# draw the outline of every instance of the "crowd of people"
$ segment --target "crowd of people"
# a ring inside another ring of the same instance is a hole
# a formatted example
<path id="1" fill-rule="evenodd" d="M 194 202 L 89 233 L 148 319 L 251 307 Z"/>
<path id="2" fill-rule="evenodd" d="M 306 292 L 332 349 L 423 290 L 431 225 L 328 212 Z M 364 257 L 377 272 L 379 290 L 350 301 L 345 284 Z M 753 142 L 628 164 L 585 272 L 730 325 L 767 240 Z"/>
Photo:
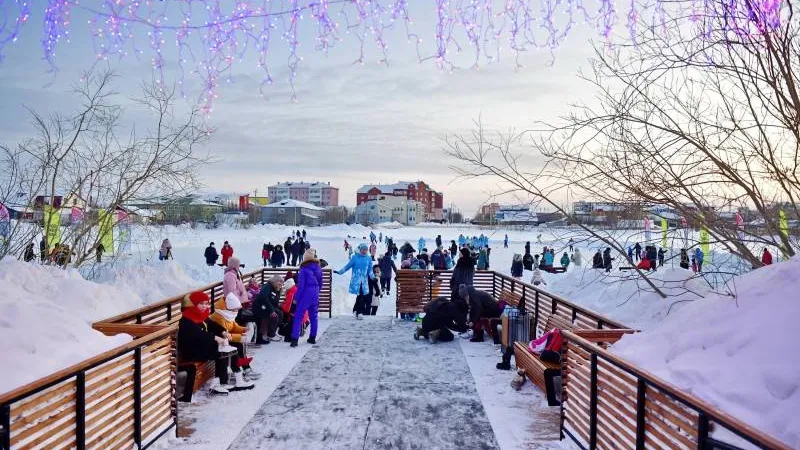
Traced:
<path id="1" fill-rule="evenodd" d="M 252 276 L 245 286 L 241 270 L 243 266 L 233 252 L 225 250 L 229 245 L 226 241 L 223 255 L 225 266 L 223 278 L 223 298 L 213 300 L 205 292 L 194 292 L 184 297 L 178 335 L 178 349 L 183 364 L 179 370 L 187 372 L 187 380 L 180 401 L 191 401 L 195 374 L 194 366 L 185 362 L 215 361 L 215 377 L 211 385 L 211 393 L 226 394 L 232 391 L 251 389 L 260 375 L 251 368 L 252 357 L 248 352 L 248 348 L 257 348 L 272 342 L 284 341 L 297 348 L 300 337 L 308 330 L 308 343 L 314 345 L 317 339 L 319 302 L 324 262 L 317 258 L 316 249 L 306 247 L 300 259 L 298 272 L 288 271 L 285 276 L 274 275 L 261 286 Z"/>

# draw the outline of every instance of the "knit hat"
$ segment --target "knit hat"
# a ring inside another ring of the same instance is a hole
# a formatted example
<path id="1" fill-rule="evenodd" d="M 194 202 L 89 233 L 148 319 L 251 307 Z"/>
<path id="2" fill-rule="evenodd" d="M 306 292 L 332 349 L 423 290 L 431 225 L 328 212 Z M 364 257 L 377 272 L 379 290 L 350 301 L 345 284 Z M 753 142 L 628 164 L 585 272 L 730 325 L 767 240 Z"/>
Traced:
<path id="1" fill-rule="evenodd" d="M 201 323 L 207 319 L 209 315 L 209 310 L 201 310 L 197 305 L 206 302 L 210 302 L 210 297 L 205 293 L 201 291 L 197 291 L 186 295 L 183 300 L 182 305 L 183 309 L 182 312 L 182 316 L 197 324 Z"/>
<path id="2" fill-rule="evenodd" d="M 316 250 L 312 248 L 310 248 L 305 250 L 303 257 L 303 261 L 301 262 L 304 262 L 316 259 Z"/>
<path id="3" fill-rule="evenodd" d="M 294 274 L 292 270 L 288 270 L 284 277 L 283 276 L 283 281 L 286 281 L 293 278 L 294 276 Z"/>
<path id="4" fill-rule="evenodd" d="M 240 260 L 236 257 L 232 257 L 228 259 L 227 264 L 227 268 L 230 269 L 237 269 L 241 266 Z"/>
<path id="5" fill-rule="evenodd" d="M 368 246 L 366 243 L 362 243 L 358 245 L 358 248 L 359 252 L 368 250 L 369 247 Z"/>
<path id="6" fill-rule="evenodd" d="M 465 298 L 466 297 L 469 295 L 468 287 L 464 284 L 460 284 L 458 288 L 458 291 L 459 297 Z"/>
<path id="7" fill-rule="evenodd" d="M 289 290 L 296 285 L 294 279 L 290 278 L 284 282 L 283 288 L 284 292 Z"/>

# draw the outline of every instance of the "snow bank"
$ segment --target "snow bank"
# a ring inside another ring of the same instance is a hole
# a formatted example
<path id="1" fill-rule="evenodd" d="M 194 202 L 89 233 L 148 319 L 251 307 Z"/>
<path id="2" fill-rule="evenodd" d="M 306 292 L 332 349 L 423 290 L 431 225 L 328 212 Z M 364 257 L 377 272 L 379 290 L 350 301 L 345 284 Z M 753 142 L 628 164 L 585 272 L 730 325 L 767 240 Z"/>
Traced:
<path id="1" fill-rule="evenodd" d="M 625 337 L 613 347 L 614 352 L 715 405 L 724 411 L 781 440 L 791 447 L 800 448 L 800 339 L 797 325 L 800 321 L 800 304 L 797 293 L 800 289 L 800 257 L 756 270 L 739 278 L 736 284 L 738 299 L 716 295 L 692 302 L 642 333 Z"/>
<path id="2" fill-rule="evenodd" d="M 219 278 L 221 270 L 215 267 L 201 266 L 189 271 L 194 275 L 190 276 L 182 265 L 173 261 L 155 261 L 149 263 L 137 264 L 115 268 L 111 267 L 104 271 L 95 281 L 113 286 L 134 293 L 143 299 L 146 304 L 152 303 L 190 291 L 206 284 L 197 279 Z"/>
<path id="3" fill-rule="evenodd" d="M 6 392 L 129 341 L 131 336 L 123 335 L 108 337 L 92 329 L 91 322 L 142 306 L 144 302 L 141 298 L 126 290 L 85 281 L 76 270 L 64 270 L 6 258 L 0 261 L 0 312 L 0 353 L 6 363 L 0 378 L 0 392 Z"/>

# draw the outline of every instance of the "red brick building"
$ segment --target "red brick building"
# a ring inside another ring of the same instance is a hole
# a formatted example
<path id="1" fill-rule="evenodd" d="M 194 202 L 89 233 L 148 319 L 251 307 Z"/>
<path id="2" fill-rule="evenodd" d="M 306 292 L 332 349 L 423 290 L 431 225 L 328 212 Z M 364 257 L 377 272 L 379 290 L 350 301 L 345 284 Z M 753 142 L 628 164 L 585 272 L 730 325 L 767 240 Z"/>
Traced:
<path id="1" fill-rule="evenodd" d="M 394 184 L 383 185 L 375 184 L 362 186 L 357 192 L 356 206 L 361 205 L 371 200 L 376 200 L 378 195 L 385 195 L 404 197 L 411 200 L 415 200 L 423 204 L 425 208 L 426 220 L 431 221 L 439 221 L 443 220 L 443 194 L 434 190 L 426 183 L 422 181 L 412 182 L 406 182 L 402 181 Z"/>

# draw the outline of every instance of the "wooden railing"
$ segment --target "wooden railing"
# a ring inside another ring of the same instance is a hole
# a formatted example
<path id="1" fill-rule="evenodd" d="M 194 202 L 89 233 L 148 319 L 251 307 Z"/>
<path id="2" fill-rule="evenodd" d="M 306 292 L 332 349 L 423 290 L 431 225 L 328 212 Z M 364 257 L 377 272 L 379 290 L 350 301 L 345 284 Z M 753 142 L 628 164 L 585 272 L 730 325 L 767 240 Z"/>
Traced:
<path id="1" fill-rule="evenodd" d="M 565 376 L 562 388 L 562 431 L 583 449 L 725 449 L 756 448 L 776 450 L 787 450 L 791 448 L 701 400 L 571 332 L 565 331 L 566 348 L 562 362 L 562 372 Z"/>
<path id="2" fill-rule="evenodd" d="M 181 304 L 185 294 L 181 294 L 134 310 L 93 323 L 93 328 L 106 334 L 113 335 L 121 332 L 130 334 L 140 327 L 127 327 L 123 325 L 154 325 L 175 323 L 180 319 Z M 278 275 L 282 277 L 290 270 L 297 274 L 298 268 L 289 267 L 285 268 L 262 268 L 242 275 L 246 285 L 252 277 L 256 277 L 260 284 L 264 284 L 271 276 Z M 331 318 L 332 296 L 332 277 L 331 270 L 326 268 L 323 272 L 323 284 L 320 294 L 320 312 L 327 312 Z M 223 291 L 221 281 L 201 287 L 195 290 L 206 292 L 214 301 L 222 297 Z"/>
<path id="3" fill-rule="evenodd" d="M 41 449 L 80 449 L 146 448 L 175 426 L 177 415 L 175 399 L 176 325 L 170 326 L 162 325 L 159 330 L 0 396 L 0 450 Z"/>
<path id="4" fill-rule="evenodd" d="M 580 306 L 540 288 L 497 272 L 479 270 L 474 273 L 473 287 L 488 292 L 498 299 L 504 291 L 519 299 L 519 304 L 512 305 L 533 313 L 536 328 L 542 330 L 547 317 L 554 315 L 561 317 L 573 323 L 577 329 L 627 329 L 630 328 L 612 319 Z M 443 271 L 423 270 L 399 270 L 397 276 L 397 313 L 418 313 L 423 311 L 424 304 L 439 296 L 450 296 L 450 281 L 452 270 Z"/>

